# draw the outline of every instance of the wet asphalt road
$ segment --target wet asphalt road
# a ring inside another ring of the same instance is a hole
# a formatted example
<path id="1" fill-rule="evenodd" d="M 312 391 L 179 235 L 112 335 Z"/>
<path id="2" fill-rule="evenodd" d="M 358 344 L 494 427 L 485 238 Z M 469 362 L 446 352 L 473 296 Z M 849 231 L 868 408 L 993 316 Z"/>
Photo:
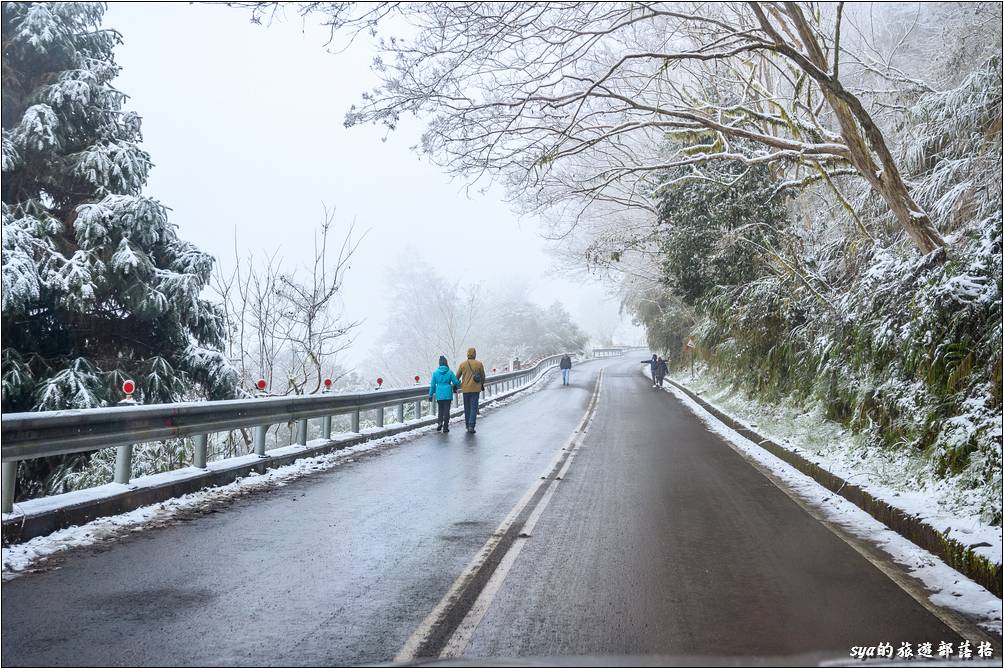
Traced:
<path id="1" fill-rule="evenodd" d="M 634 364 L 621 363 L 606 370 L 596 417 L 567 475 L 467 648 L 467 656 L 720 656 L 769 657 L 815 654 L 844 659 L 852 646 L 925 641 L 956 641 L 959 637 L 898 586 L 773 485 L 668 393 L 654 391 Z"/>
<path id="2" fill-rule="evenodd" d="M 670 395 L 651 391 L 631 356 L 576 367 L 572 387 L 562 387 L 556 373 L 544 389 L 481 417 L 477 435 L 433 433 L 359 457 L 353 462 L 235 502 L 221 511 L 72 554 L 58 569 L 21 577 L 2 585 L 3 665 L 343 665 L 389 662 L 559 450 L 584 414 L 599 369 L 606 368 L 594 420 L 585 440 L 468 645 L 467 657 L 639 656 L 774 656 L 826 650 L 844 658 L 851 646 L 884 642 L 957 640 L 957 635 L 756 471 Z"/>

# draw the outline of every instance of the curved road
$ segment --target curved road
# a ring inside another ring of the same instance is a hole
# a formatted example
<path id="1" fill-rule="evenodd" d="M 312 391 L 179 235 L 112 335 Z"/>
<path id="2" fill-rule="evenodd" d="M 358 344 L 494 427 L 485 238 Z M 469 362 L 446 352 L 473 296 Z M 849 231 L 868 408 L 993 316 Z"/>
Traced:
<path id="1" fill-rule="evenodd" d="M 629 658 L 633 661 L 684 663 L 700 656 L 805 660 L 805 653 L 845 659 L 851 647 L 883 643 L 959 641 L 959 637 L 868 561 L 773 485 L 669 394 L 653 392 L 639 372 L 638 355 L 586 363 L 573 370 L 572 386 L 562 387 L 556 374 L 540 390 L 481 416 L 477 435 L 427 433 L 400 445 L 378 448 L 345 464 L 177 522 L 96 547 L 72 552 L 51 569 L 16 578 L 2 587 L 3 665 L 352 665 L 436 654 L 502 658 Z"/>

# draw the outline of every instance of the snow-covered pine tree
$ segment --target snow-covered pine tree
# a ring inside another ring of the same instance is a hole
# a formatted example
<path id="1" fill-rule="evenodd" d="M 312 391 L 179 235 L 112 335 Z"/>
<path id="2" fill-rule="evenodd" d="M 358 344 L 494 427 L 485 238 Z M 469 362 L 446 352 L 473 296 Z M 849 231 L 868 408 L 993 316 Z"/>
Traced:
<path id="1" fill-rule="evenodd" d="M 121 399 L 118 388 L 126 377 L 136 380 L 139 399 L 145 403 L 169 402 L 187 398 L 228 398 L 235 394 L 237 376 L 221 350 L 225 333 L 219 308 L 199 296 L 210 277 L 214 259 L 177 235 L 162 204 L 141 194 L 151 165 L 150 156 L 140 148 L 140 117 L 122 109 L 126 97 L 109 83 L 119 72 L 112 50 L 122 39 L 116 31 L 100 28 L 105 6 L 99 3 L 2 3 L 3 68 L 2 73 L 2 288 L 2 411 L 42 410 L 107 406 Z"/>

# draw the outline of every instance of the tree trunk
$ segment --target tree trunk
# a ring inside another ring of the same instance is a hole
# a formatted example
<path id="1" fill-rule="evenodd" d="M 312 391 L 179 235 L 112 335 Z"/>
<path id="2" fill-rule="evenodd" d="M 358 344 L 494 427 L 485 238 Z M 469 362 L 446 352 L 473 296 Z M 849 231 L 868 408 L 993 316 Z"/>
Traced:
<path id="1" fill-rule="evenodd" d="M 851 161 L 872 187 L 886 202 L 900 224 L 921 252 L 926 254 L 945 246 L 945 242 L 927 214 L 913 200 L 891 156 L 885 146 L 880 131 L 869 116 L 863 120 L 860 115 L 855 115 L 847 103 L 824 87 L 823 92 L 836 115 L 841 129 L 841 134 L 850 149 Z M 883 158 L 881 167 L 876 163 L 872 150 L 861 133 L 858 123 L 866 129 L 866 134 L 873 137 L 877 134 L 883 148 L 877 152 Z"/>
<path id="2" fill-rule="evenodd" d="M 893 179 L 889 178 L 879 179 L 881 186 L 876 188 L 892 209 L 898 220 L 922 253 L 926 254 L 946 246 L 946 242 L 935 227 L 929 217 L 915 202 L 910 195 L 900 175 L 896 172 Z"/>
<path id="3" fill-rule="evenodd" d="M 900 224 L 922 253 L 926 254 L 947 245 L 928 216 L 911 197 L 881 131 L 857 97 L 845 89 L 836 77 L 828 74 L 829 66 L 821 46 L 797 4 L 785 2 L 786 13 L 793 20 L 809 61 L 803 69 L 819 83 L 821 91 L 838 120 L 842 137 L 847 144 L 852 164 L 887 203 Z"/>

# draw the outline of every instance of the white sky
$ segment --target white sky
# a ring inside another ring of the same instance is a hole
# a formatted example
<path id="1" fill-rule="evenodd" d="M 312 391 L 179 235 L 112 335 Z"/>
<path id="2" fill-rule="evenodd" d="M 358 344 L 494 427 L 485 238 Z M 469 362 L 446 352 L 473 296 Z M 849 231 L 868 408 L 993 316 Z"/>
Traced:
<path id="1" fill-rule="evenodd" d="M 518 220 L 498 194 L 472 194 L 408 148 L 418 142 L 421 126 L 414 122 L 402 126 L 383 143 L 383 129 L 371 127 L 343 128 L 344 112 L 376 81 L 368 66 L 373 55 L 365 44 L 338 55 L 324 50 L 325 32 L 293 16 L 268 27 L 250 24 L 248 10 L 186 3 L 111 3 L 103 24 L 122 33 L 124 42 L 115 53 L 123 73 L 112 83 L 131 97 L 126 106 L 143 117 L 144 145 L 156 163 L 146 191 L 171 209 L 171 218 L 182 236 L 232 267 L 235 229 L 240 252 L 280 249 L 289 267 L 310 258 L 313 236 L 322 216 L 322 202 L 337 208 L 336 222 L 343 226 L 355 219 L 358 231 L 369 230 L 348 273 L 343 299 L 347 319 L 366 319 L 345 361 L 354 365 L 364 360 L 373 339 L 382 331 L 387 275 L 404 258 L 424 258 L 445 273 L 493 283 L 519 281 L 531 285 L 533 299 L 545 305 L 559 298 L 587 331 L 598 310 L 616 313 L 616 303 L 606 300 L 604 288 L 558 277 L 532 220 Z M 625 326 L 623 336 L 637 338 L 636 328 Z"/>

